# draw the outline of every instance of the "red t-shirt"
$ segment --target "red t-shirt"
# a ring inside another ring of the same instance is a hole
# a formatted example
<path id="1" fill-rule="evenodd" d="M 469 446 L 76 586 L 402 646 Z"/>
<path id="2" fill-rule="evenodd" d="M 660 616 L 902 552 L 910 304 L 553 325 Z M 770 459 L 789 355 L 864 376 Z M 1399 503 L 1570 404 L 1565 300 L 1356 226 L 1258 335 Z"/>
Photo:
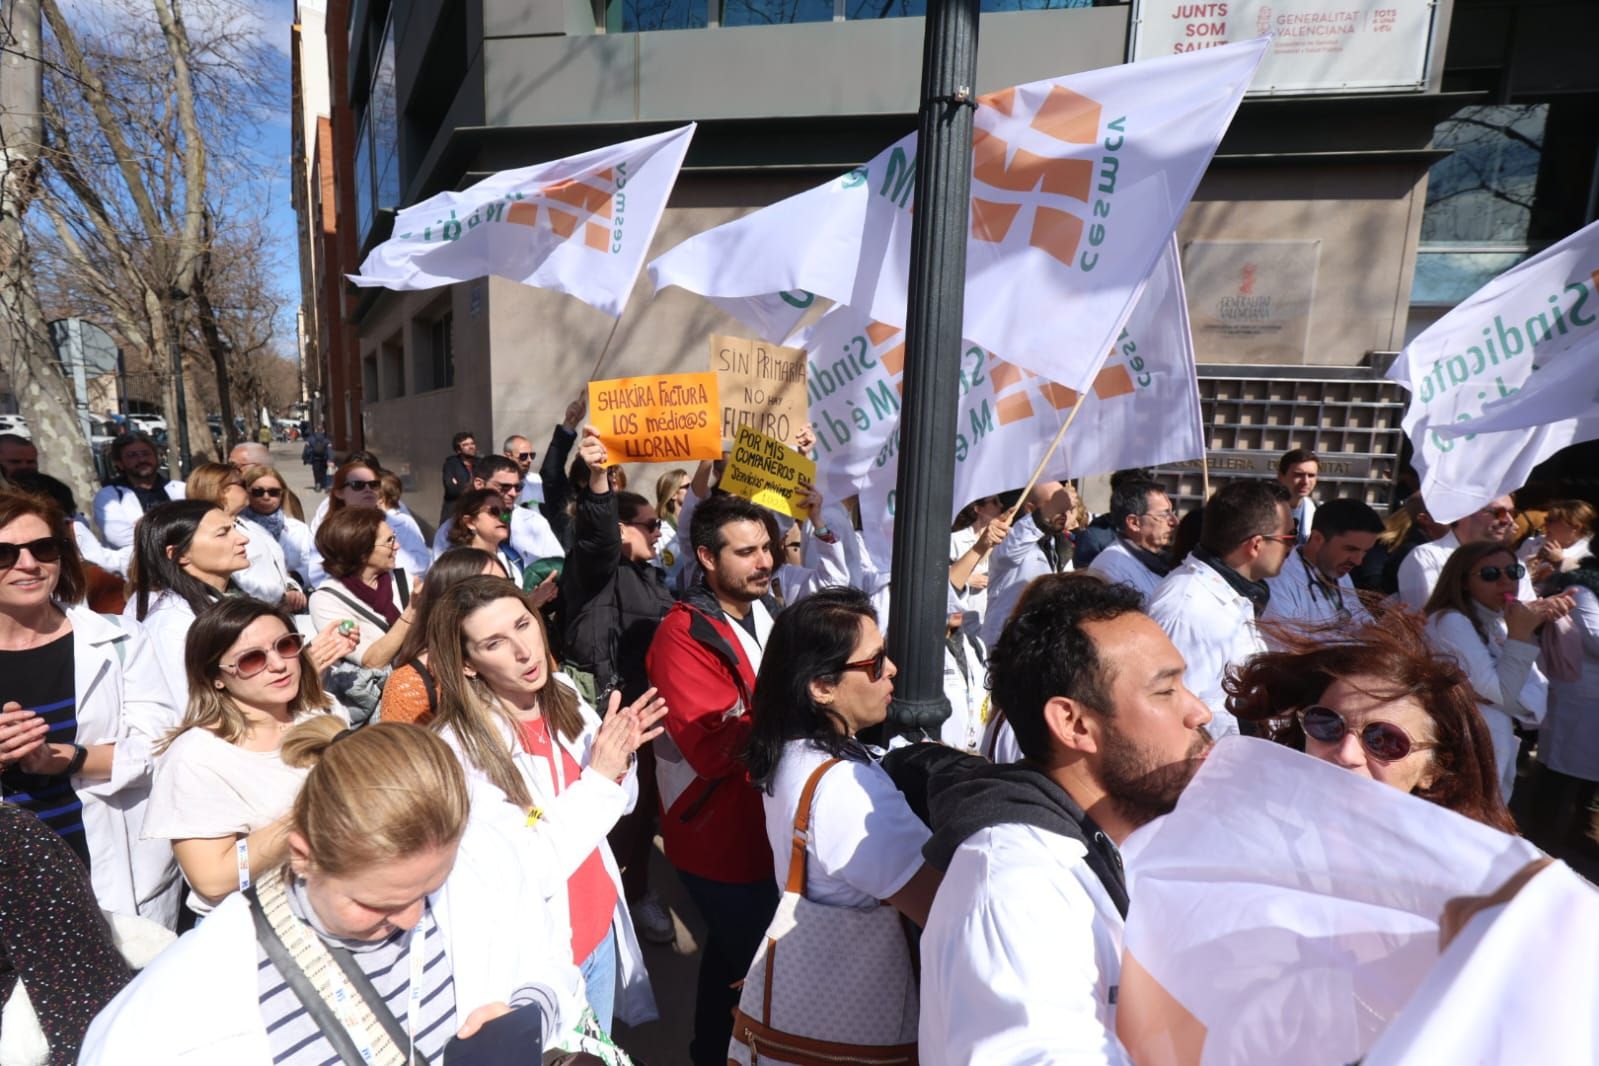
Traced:
<path id="1" fill-rule="evenodd" d="M 600 850 L 596 848 L 583 862 L 570 878 L 568 884 L 569 918 L 572 934 L 573 962 L 580 965 L 599 946 L 609 932 L 617 901 L 616 889 L 605 867 Z M 521 722 L 520 740 L 525 752 L 551 762 L 552 780 L 572 782 L 580 776 L 582 769 L 564 748 L 553 749 L 545 721 L 541 719 Z M 556 749 L 562 761 L 562 773 L 556 773 L 554 761 Z"/>

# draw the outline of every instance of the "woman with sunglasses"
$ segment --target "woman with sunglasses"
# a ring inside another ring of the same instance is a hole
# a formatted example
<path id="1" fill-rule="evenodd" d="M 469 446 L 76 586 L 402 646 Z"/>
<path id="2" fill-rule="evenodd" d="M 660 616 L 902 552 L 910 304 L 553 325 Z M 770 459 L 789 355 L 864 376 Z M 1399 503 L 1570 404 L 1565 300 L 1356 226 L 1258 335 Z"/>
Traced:
<path id="1" fill-rule="evenodd" d="M 453 520 L 447 535 L 447 542 L 453 547 L 470 547 L 489 553 L 499 559 L 511 579 L 520 587 L 523 579 L 524 565 L 522 558 L 509 543 L 510 530 L 509 517 L 501 493 L 491 488 L 469 490 L 456 501 L 452 514 Z"/>
<path id="2" fill-rule="evenodd" d="M 1518 832 L 1501 792 L 1493 745 L 1468 678 L 1453 659 L 1435 654 L 1416 615 L 1392 609 L 1374 621 L 1339 634 L 1335 641 L 1291 627 L 1273 628 L 1272 651 L 1255 656 L 1226 679 L 1227 709 L 1241 720 L 1252 721 L 1272 739 L 1505 832 Z"/>
<path id="3" fill-rule="evenodd" d="M 435 560 L 416 598 L 416 622 L 409 630 L 393 660 L 397 665 L 384 686 L 379 711 L 380 720 L 424 725 L 430 722 L 438 702 L 438 685 L 428 666 L 426 634 L 432 606 L 440 600 L 448 589 L 469 578 L 479 576 L 509 578 L 505 568 L 496 556 L 472 547 L 458 547 L 445 551 Z"/>
<path id="4" fill-rule="evenodd" d="M 762 791 L 777 887 L 787 884 L 796 815 L 809 780 L 830 761 L 814 790 L 806 849 L 805 899 L 833 906 L 870 909 L 889 902 L 919 926 L 925 923 L 941 874 L 923 863 L 922 848 L 931 835 L 857 734 L 886 720 L 896 672 L 867 596 L 854 588 L 830 587 L 814 593 L 779 614 L 767 642 L 752 698 L 753 727 L 743 758 L 755 786 Z"/>
<path id="5" fill-rule="evenodd" d="M 404 528 L 403 537 L 407 543 L 420 543 L 425 553 L 426 543 L 414 519 L 400 502 L 392 510 L 385 508 L 382 497 L 382 470 L 369 456 L 357 456 L 347 461 L 336 470 L 327 500 L 311 523 L 312 548 L 308 565 L 311 572 L 306 575 L 315 587 L 320 586 L 326 578 L 320 551 L 316 544 L 316 535 L 327 518 L 346 508 L 376 509 L 387 518 L 392 532 Z M 412 576 L 421 577 L 420 571 Z M 403 535 L 396 531 L 397 538 Z"/>
<path id="6" fill-rule="evenodd" d="M 1540 653 L 1537 630 L 1550 616 L 1543 600 L 1528 604 L 1518 601 L 1518 590 L 1526 571 L 1508 547 L 1497 541 L 1475 541 L 1461 545 L 1449 557 L 1425 606 L 1428 636 L 1438 651 L 1456 659 L 1478 695 L 1478 705 L 1492 739 L 1502 793 L 1507 803 L 1515 782 L 1517 757 L 1521 743 L 1514 726 L 1518 723 L 1535 730 L 1546 714 L 1548 682 L 1536 664 Z"/>
<path id="7" fill-rule="evenodd" d="M 318 530 L 315 539 L 328 576 L 309 598 L 309 614 L 315 627 L 355 623 L 356 642 L 343 656 L 358 667 L 377 668 L 389 666 L 415 620 L 410 578 L 397 564 L 398 540 L 383 513 L 373 508 L 353 507 L 333 511 Z"/>
<path id="8" fill-rule="evenodd" d="M 429 667 L 439 686 L 438 707 L 430 725 L 458 752 L 469 776 L 491 784 L 526 818 L 536 862 L 560 887 L 552 896 L 557 912 L 569 919 L 572 959 L 583 971 L 590 1003 L 604 1030 L 609 1031 L 618 991 L 624 997 L 617 1015 L 632 1025 L 655 1017 L 652 995 L 607 835 L 638 797 L 636 754 L 659 734 L 666 707 L 650 688 L 625 707 L 620 692 L 612 691 L 603 723 L 567 677 L 560 673 L 541 618 L 524 593 L 500 578 L 479 576 L 455 584 L 431 607 L 428 628 Z"/>
<path id="9" fill-rule="evenodd" d="M 236 530 L 245 540 L 248 566 L 233 576 L 233 583 L 243 593 L 270 604 L 284 603 L 291 612 L 304 611 L 305 595 L 296 587 L 291 588 L 284 551 L 261 527 L 238 520 L 249 509 L 250 499 L 243 474 L 236 467 L 221 463 L 202 463 L 193 469 L 186 482 L 186 499 L 213 502 L 234 522 Z"/>
<path id="10" fill-rule="evenodd" d="M 190 888 L 188 906 L 203 915 L 230 893 L 244 888 L 287 860 L 287 815 L 306 773 L 284 763 L 279 752 L 286 731 L 305 718 L 336 712 L 305 652 L 305 641 L 282 610 L 248 598 L 231 598 L 205 609 L 192 624 L 184 654 L 190 695 L 183 721 L 161 744 L 144 831 L 148 836 L 168 840 Z"/>
<path id="11" fill-rule="evenodd" d="M 244 470 L 244 484 L 249 497 L 249 506 L 242 516 L 245 521 L 263 529 L 281 547 L 288 570 L 302 580 L 307 579 L 308 557 L 311 547 L 311 531 L 300 514 L 297 502 L 287 488 L 285 479 L 276 469 L 268 466 L 254 466 Z"/>
<path id="12" fill-rule="evenodd" d="M 102 908 L 174 926 L 180 887 L 170 849 L 163 842 L 141 840 L 151 783 L 152 747 L 177 719 L 158 674 L 143 685 L 159 698 L 132 699 L 141 687 L 125 662 L 148 657 L 145 633 L 102 616 L 83 605 L 84 578 L 66 514 L 45 498 L 0 491 L 0 653 L 0 780 L 7 803 L 32 811 L 76 853 L 86 868 Z"/>

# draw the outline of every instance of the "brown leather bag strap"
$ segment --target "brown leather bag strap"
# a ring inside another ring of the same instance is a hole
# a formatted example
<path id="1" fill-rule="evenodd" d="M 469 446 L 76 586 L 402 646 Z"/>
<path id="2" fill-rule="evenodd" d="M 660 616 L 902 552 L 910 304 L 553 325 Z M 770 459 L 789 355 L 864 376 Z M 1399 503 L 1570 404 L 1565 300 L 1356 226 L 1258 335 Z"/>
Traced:
<path id="1" fill-rule="evenodd" d="M 835 757 L 826 761 L 816 768 L 808 779 L 801 794 L 795 816 L 789 870 L 786 891 L 803 895 L 806 877 L 806 845 L 814 795 L 822 777 L 827 771 L 842 760 Z"/>

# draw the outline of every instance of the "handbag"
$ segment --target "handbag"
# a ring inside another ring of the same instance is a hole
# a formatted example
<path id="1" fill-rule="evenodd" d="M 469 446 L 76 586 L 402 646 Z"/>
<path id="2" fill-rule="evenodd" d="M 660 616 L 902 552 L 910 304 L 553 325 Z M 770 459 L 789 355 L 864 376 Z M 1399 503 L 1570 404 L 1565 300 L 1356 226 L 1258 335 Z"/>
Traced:
<path id="1" fill-rule="evenodd" d="M 909 946 L 897 910 L 886 903 L 869 909 L 823 905 L 805 899 L 806 853 L 813 796 L 823 775 L 840 760 L 834 757 L 817 767 L 805 784 L 795 816 L 788 880 L 771 924 L 743 984 L 729 1049 L 729 1064 L 753 1066 L 758 1063 L 828 1066 L 841 1062 L 871 1066 L 913 1066 L 917 1063 L 918 989 Z"/>

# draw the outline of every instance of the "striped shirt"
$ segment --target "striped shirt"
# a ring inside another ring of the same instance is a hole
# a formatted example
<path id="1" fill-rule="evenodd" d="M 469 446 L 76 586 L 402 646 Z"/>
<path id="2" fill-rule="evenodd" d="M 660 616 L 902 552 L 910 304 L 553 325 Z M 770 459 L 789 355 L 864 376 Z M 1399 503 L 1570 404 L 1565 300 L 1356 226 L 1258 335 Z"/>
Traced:
<path id="1" fill-rule="evenodd" d="M 429 906 L 417 926 L 381 941 L 358 942 L 326 934 L 314 919 L 307 922 L 327 943 L 348 949 L 403 1029 L 406 1025 L 410 969 L 409 952 L 413 936 L 423 936 L 419 949 L 424 957 L 424 988 L 419 1015 L 412 1029 L 417 1053 L 434 1062 L 441 1061 L 445 1044 L 458 1028 L 451 964 L 446 952 L 443 935 Z M 258 984 L 261 1008 L 274 1063 L 289 1066 L 340 1066 L 339 1056 L 258 943 Z M 304 921 L 310 913 L 303 887 L 297 883 L 289 885 L 291 910 Z"/>
<path id="2" fill-rule="evenodd" d="M 45 720 L 49 728 L 44 740 L 50 744 L 70 745 L 77 742 L 73 635 L 69 633 L 49 643 L 32 649 L 0 652 L 0 677 L 5 679 L 4 702 L 16 702 Z M 31 775 L 14 766 L 0 774 L 0 784 L 6 801 L 30 811 L 62 838 L 88 868 L 90 859 L 83 821 L 83 807 L 69 775 Z"/>

